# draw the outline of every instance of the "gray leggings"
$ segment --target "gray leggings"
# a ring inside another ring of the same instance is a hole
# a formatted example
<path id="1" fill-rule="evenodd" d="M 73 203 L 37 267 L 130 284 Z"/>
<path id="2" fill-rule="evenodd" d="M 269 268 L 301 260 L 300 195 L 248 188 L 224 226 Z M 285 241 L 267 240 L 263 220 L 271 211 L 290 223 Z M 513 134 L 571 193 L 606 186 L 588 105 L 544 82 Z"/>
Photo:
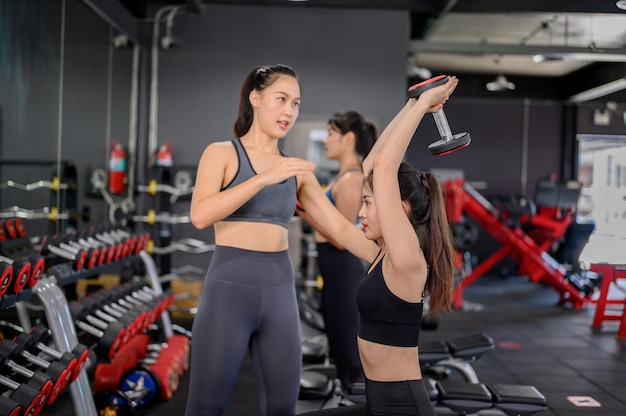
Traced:
<path id="1" fill-rule="evenodd" d="M 269 416 L 294 416 L 299 390 L 301 363 L 301 336 L 292 265 L 288 251 L 276 252 L 261 252 L 218 246 L 215 251 L 205 278 L 202 295 L 192 329 L 190 387 L 185 416 L 219 416 L 225 412 L 248 348 L 259 394 L 261 414 Z"/>

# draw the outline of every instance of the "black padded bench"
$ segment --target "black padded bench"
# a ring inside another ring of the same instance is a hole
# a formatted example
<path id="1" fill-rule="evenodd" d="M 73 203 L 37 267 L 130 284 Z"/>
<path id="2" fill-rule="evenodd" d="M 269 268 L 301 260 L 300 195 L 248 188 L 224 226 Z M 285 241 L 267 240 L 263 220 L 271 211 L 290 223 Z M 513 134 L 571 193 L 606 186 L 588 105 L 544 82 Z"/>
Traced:
<path id="1" fill-rule="evenodd" d="M 449 368 L 455 370 L 462 374 L 465 380 L 472 383 L 478 383 L 478 377 L 469 363 L 478 359 L 488 352 L 494 349 L 495 345 L 493 339 L 485 333 L 477 333 L 469 335 L 456 337 L 445 341 L 440 341 L 424 342 L 419 344 L 419 358 L 421 367 L 425 374 L 440 380 L 447 377 Z"/>
<path id="2" fill-rule="evenodd" d="M 522 385 L 469 383 L 455 380 L 435 381 L 431 379 L 424 379 L 429 396 L 437 411 L 442 407 L 448 409 L 457 415 L 462 415 L 478 413 L 483 410 L 492 409 L 497 409 L 505 415 L 510 416 L 529 416 L 547 409 L 547 403 L 545 398 L 534 386 Z"/>

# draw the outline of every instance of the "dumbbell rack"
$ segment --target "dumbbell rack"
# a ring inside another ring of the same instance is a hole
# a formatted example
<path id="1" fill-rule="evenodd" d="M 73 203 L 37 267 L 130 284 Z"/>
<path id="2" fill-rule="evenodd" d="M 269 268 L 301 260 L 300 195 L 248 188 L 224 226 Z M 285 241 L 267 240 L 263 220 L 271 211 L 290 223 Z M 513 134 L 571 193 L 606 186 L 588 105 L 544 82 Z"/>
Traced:
<path id="1" fill-rule="evenodd" d="M 78 335 L 70 311 L 67 299 L 57 283 L 56 278 L 49 276 L 44 276 L 33 289 L 33 294 L 39 298 L 43 306 L 56 348 L 61 352 L 71 352 L 78 343 Z M 75 416 L 98 416 L 90 384 L 86 373 L 82 372 L 70 386 L 70 392 Z M 139 255 L 145 266 L 152 289 L 158 295 L 163 293 L 155 263 L 151 256 L 142 250 Z M 161 316 L 164 334 L 168 339 L 174 334 L 169 313 L 165 310 Z"/>

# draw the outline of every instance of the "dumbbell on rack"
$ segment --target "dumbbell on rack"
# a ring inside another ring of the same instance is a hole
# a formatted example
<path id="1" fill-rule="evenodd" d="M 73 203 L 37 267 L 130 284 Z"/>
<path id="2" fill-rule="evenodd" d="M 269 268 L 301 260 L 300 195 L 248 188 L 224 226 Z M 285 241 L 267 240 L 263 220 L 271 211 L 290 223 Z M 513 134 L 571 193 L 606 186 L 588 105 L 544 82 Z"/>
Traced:
<path id="1" fill-rule="evenodd" d="M 145 314 L 143 315 L 137 314 L 136 311 L 123 308 L 113 300 L 95 293 L 89 297 L 81 299 L 81 301 L 89 311 L 95 311 L 96 316 L 102 315 L 102 319 L 108 321 L 112 318 L 124 326 L 127 330 L 128 338 L 132 337 L 143 329 Z"/>
<path id="2" fill-rule="evenodd" d="M 66 368 L 63 364 L 56 362 L 49 362 L 24 351 L 18 343 L 5 339 L 0 344 L 0 367 L 11 369 L 17 374 L 27 378 L 30 386 L 36 388 L 45 397 L 47 404 L 52 404 L 71 380 L 71 374 L 70 369 Z M 45 373 L 39 371 L 35 372 L 17 363 L 15 360 L 23 360 L 45 369 Z"/>
<path id="3" fill-rule="evenodd" d="M 22 408 L 19 403 L 14 400 L 4 396 L 0 394 L 0 415 L 15 416 L 20 416 L 22 413 Z"/>
<path id="4" fill-rule="evenodd" d="M 64 259 L 71 261 L 72 270 L 78 271 L 82 270 L 87 259 L 87 253 L 85 250 L 72 248 L 63 244 L 62 242 L 58 241 L 57 237 L 44 236 L 41 243 L 40 254 L 45 255 L 53 254 Z"/>
<path id="5" fill-rule="evenodd" d="M 78 343 L 71 352 L 61 352 L 49 346 L 48 344 L 50 338 L 49 329 L 41 325 L 37 325 L 31 329 L 30 333 L 21 333 L 13 340 L 22 347 L 24 355 L 33 354 L 36 356 L 40 353 L 45 354 L 44 359 L 49 357 L 67 368 L 70 373 L 70 381 L 74 381 L 78 376 L 85 366 L 89 356 L 89 350 L 85 345 Z"/>
<path id="6" fill-rule="evenodd" d="M 77 234 L 77 239 L 78 243 L 85 247 L 91 247 L 100 250 L 100 264 L 107 264 L 112 262 L 116 260 L 117 250 L 116 246 L 97 240 L 92 236 L 90 232 L 82 231 Z"/>
<path id="7" fill-rule="evenodd" d="M 38 415 L 46 404 L 46 398 L 42 396 L 38 390 L 26 384 L 17 382 L 3 375 L 0 375 L 0 385 L 4 386 L 11 390 L 9 394 L 6 396 L 16 402 L 21 407 L 23 415 L 30 415 L 34 416 Z"/>
<path id="8" fill-rule="evenodd" d="M 84 267 L 88 269 L 101 265 L 104 258 L 101 258 L 100 251 L 96 248 L 86 245 L 84 245 L 78 242 L 75 235 L 66 235 L 60 238 L 60 247 L 68 250 L 83 251 L 87 251 L 86 259 Z"/>
<path id="9" fill-rule="evenodd" d="M 11 265 L 12 267 L 12 273 L 11 284 L 7 287 L 3 293 L 9 292 L 15 294 L 19 294 L 25 286 L 30 282 L 32 266 L 27 256 L 19 256 L 14 259 L 2 256 L 0 256 L 0 262 Z"/>
<path id="10" fill-rule="evenodd" d="M 13 359 L 14 351 L 14 346 L 7 345 L 7 340 L 0 342 L 0 366 L 3 376 L 7 377 L 12 376 L 11 380 L 22 384 L 26 384 L 38 392 L 41 400 L 45 403 L 50 403 L 50 398 L 53 394 L 54 382 L 50 376 L 39 371 L 36 372 L 15 362 Z M 18 377 L 18 381 L 13 379 Z"/>
<path id="11" fill-rule="evenodd" d="M 4 221 L 3 227 L 3 231 L 6 231 L 6 237 L 13 239 L 26 237 L 26 230 L 23 221 L 19 218 L 11 219 L 9 218 Z"/>
<path id="12" fill-rule="evenodd" d="M 97 342 L 95 351 L 98 356 L 109 358 L 113 357 L 119 348 L 127 338 L 127 330 L 118 322 L 106 322 L 90 314 L 86 308 L 77 301 L 73 301 L 69 303 L 70 312 L 75 322 L 75 327 L 96 338 Z"/>

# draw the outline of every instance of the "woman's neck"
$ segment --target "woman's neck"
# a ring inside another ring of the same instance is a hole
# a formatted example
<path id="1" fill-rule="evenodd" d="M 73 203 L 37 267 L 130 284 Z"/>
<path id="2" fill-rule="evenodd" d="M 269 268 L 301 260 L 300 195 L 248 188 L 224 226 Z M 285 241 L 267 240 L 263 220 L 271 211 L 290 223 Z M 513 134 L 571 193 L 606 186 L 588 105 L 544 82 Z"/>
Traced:
<path id="1" fill-rule="evenodd" d="M 361 169 L 361 162 L 359 156 L 354 154 L 344 156 L 339 160 L 340 164 L 340 168 L 338 174 L 341 174 L 347 171 L 352 170 Z"/>

